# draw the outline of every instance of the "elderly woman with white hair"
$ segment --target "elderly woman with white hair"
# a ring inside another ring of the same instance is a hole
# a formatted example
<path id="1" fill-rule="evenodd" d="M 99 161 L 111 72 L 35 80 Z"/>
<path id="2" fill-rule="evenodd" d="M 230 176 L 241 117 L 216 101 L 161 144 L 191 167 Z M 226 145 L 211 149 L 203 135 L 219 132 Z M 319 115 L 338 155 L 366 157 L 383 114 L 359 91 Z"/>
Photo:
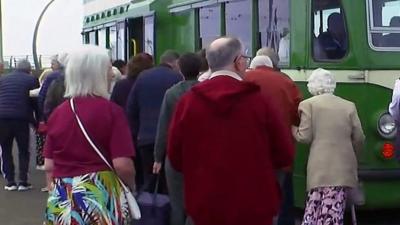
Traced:
<path id="1" fill-rule="evenodd" d="M 293 133 L 295 137 L 299 142 L 311 144 L 308 160 L 307 169 L 307 187 L 308 195 L 304 218 L 302 225 L 309 225 L 326 224 L 339 225 L 343 223 L 346 199 L 346 195 L 349 190 L 358 186 L 357 161 L 357 155 L 361 151 L 365 137 L 362 128 L 357 112 L 355 104 L 349 101 L 343 99 L 333 94 L 336 87 L 336 83 L 333 75 L 329 71 L 319 68 L 312 72 L 308 80 L 308 91 L 315 96 L 301 102 L 299 106 L 300 122 L 299 127 L 293 127 Z"/>
<path id="2" fill-rule="evenodd" d="M 122 108 L 106 99 L 108 95 L 108 81 L 111 71 L 111 63 L 106 49 L 93 46 L 84 46 L 69 55 L 65 75 L 65 82 L 66 88 L 65 97 L 70 100 L 65 101 L 53 111 L 48 121 L 47 137 L 44 149 L 45 163 L 45 169 L 47 174 L 49 193 L 46 214 L 46 224 L 70 225 L 75 224 L 79 225 L 90 224 L 98 225 L 109 224 L 119 224 L 123 225 L 130 224 L 130 217 L 127 203 L 117 176 L 129 187 L 133 190 L 135 173 L 132 159 L 135 154 L 127 119 Z M 112 166 L 114 171 L 110 169 L 91 145 L 80 126 L 83 126 L 91 140 Z M 77 116 L 81 122 L 79 125 Z"/>

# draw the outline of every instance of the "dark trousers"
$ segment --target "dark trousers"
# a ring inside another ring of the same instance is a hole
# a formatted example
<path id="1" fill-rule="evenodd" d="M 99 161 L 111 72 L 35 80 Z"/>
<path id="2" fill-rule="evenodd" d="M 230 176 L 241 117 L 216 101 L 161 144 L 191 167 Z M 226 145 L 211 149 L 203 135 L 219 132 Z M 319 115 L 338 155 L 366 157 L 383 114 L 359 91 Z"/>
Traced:
<path id="1" fill-rule="evenodd" d="M 281 187 L 283 195 L 281 196 L 283 197 L 281 206 L 278 218 L 278 225 L 295 225 L 294 206 L 293 185 L 292 176 L 294 175 L 290 172 L 291 173 L 284 173 L 282 179 Z"/>
<path id="2" fill-rule="evenodd" d="M 156 179 L 156 175 L 153 174 L 154 154 L 154 144 L 150 144 L 152 145 L 138 146 L 138 150 L 140 157 L 143 183 L 143 187 L 138 187 L 138 190 L 142 191 L 153 192 L 155 189 Z M 165 177 L 165 173 L 163 169 L 160 174 L 158 192 L 161 193 L 165 194 L 168 192 Z"/>
<path id="3" fill-rule="evenodd" d="M 15 182 L 15 171 L 12 152 L 13 142 L 15 137 L 18 147 L 19 171 L 19 182 L 27 182 L 28 177 L 29 160 L 30 156 L 29 149 L 29 122 L 21 120 L 0 119 L 0 144 L 2 148 L 1 157 L 1 166 L 2 172 L 6 179 L 10 183 Z"/>
<path id="4" fill-rule="evenodd" d="M 171 207 L 170 224 L 173 225 L 185 225 L 186 215 L 184 205 L 184 201 L 183 178 L 183 174 L 175 170 L 172 166 L 167 156 L 165 163 L 165 171 L 167 184 L 168 188 Z"/>

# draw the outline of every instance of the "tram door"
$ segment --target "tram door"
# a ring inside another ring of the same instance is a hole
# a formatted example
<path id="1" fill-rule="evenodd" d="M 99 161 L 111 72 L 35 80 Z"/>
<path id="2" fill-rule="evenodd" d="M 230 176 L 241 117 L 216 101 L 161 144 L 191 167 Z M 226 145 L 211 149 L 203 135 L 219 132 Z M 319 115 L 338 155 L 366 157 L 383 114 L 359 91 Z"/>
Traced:
<path id="1" fill-rule="evenodd" d="M 128 48 L 128 59 L 137 54 L 141 52 L 143 52 L 144 42 L 143 38 L 144 34 L 144 24 L 143 17 L 136 17 L 138 18 L 134 18 L 128 19 Z"/>
<path id="2" fill-rule="evenodd" d="M 133 56 L 141 52 L 145 52 L 151 55 L 154 55 L 154 14 L 152 14 L 142 17 L 132 18 L 128 19 L 128 52 L 127 50 L 128 55 L 128 59 Z"/>

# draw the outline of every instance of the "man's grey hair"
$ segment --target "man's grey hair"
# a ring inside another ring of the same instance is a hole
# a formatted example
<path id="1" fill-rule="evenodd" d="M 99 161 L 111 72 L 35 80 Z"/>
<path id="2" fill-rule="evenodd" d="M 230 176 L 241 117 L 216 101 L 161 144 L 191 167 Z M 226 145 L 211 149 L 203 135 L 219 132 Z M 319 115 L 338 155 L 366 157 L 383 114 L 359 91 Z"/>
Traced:
<path id="1" fill-rule="evenodd" d="M 31 64 L 28 60 L 22 59 L 21 61 L 20 59 L 17 63 L 16 69 L 19 70 L 29 73 L 31 72 Z"/>
<path id="2" fill-rule="evenodd" d="M 256 54 L 258 56 L 262 55 L 267 56 L 270 58 L 273 64 L 274 68 L 278 68 L 280 59 L 279 60 L 279 56 L 276 51 L 272 48 L 266 47 L 262 47 L 264 48 L 259 49 Z"/>
<path id="3" fill-rule="evenodd" d="M 206 57 L 210 68 L 212 72 L 214 72 L 222 69 L 232 64 L 237 56 L 243 50 L 243 46 L 239 39 L 230 37 L 223 37 L 227 39 L 226 43 L 223 45 L 216 47 L 212 46 L 207 48 L 206 53 Z"/>
<path id="4" fill-rule="evenodd" d="M 171 63 L 175 63 L 175 61 L 179 59 L 180 56 L 179 53 L 173 50 L 167 50 L 161 55 L 160 59 L 160 63 L 168 64 Z"/>

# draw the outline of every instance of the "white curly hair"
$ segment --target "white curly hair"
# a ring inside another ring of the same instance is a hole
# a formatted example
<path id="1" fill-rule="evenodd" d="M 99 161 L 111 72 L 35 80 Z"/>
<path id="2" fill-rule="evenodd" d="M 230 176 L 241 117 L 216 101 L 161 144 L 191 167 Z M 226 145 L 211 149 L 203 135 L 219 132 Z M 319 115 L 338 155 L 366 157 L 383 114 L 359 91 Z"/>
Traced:
<path id="1" fill-rule="evenodd" d="M 336 83 L 335 79 L 333 75 L 330 71 L 320 68 L 317 69 L 313 71 L 308 79 L 308 85 L 307 83 L 308 91 L 313 95 L 318 95 L 326 93 L 333 93 L 336 87 Z"/>

